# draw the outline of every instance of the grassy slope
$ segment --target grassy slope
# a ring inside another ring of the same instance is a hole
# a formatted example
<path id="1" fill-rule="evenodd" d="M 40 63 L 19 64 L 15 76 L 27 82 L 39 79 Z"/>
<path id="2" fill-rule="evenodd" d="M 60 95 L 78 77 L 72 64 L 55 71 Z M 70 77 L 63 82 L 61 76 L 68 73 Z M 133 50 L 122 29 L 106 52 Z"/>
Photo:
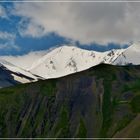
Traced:
<path id="1" fill-rule="evenodd" d="M 14 87 L 6 88 L 0 90 L 0 137 L 120 137 L 139 137 L 139 133 L 140 123 L 139 119 L 140 107 L 140 66 L 134 66 L 118 67 L 107 65 L 100 65 L 83 72 L 82 72 L 61 78 L 57 79 L 36 82 L 31 84 L 19 85 Z"/>

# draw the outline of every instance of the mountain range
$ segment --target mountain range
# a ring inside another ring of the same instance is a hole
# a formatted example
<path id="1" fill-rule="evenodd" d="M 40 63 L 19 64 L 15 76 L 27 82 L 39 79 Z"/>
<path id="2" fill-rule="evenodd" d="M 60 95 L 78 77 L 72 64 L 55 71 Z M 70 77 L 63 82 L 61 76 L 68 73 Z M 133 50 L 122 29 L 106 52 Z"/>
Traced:
<path id="1" fill-rule="evenodd" d="M 104 52 L 98 52 L 89 50 L 85 50 L 74 46 L 61 46 L 57 48 L 55 48 L 49 51 L 42 51 L 33 53 L 28 55 L 17 57 L 1 57 L 0 62 L 2 71 L 8 71 L 9 75 L 5 76 L 3 80 L 1 78 L 0 87 L 4 87 L 9 86 L 14 84 L 11 83 L 25 83 L 37 81 L 39 79 L 48 79 L 61 77 L 74 73 L 85 70 L 89 68 L 97 65 L 102 63 L 116 65 L 128 65 L 132 64 L 136 65 L 140 64 L 139 62 L 140 58 L 139 43 L 136 43 L 125 49 L 116 49 Z M 1 77 L 3 77 L 3 73 L 1 73 Z M 5 81 L 5 84 L 1 81 Z M 9 84 L 9 80 L 10 78 L 10 82 Z M 19 59 L 20 61 L 16 60 Z M 32 62 L 27 62 L 30 61 Z M 28 66 L 26 65 L 29 64 Z"/>
<path id="2" fill-rule="evenodd" d="M 43 51 L 32 53 L 28 55 L 15 57 L 1 57 L 0 62 L 0 134 L 0 138 L 77 138 L 116 138 L 114 139 L 123 138 L 125 139 L 130 138 L 139 138 L 140 136 L 139 130 L 140 126 L 140 68 L 139 61 L 140 59 L 139 44 L 134 44 L 126 49 L 113 50 L 105 52 L 98 52 L 81 49 L 74 46 L 63 46 L 53 49 L 50 51 Z"/>

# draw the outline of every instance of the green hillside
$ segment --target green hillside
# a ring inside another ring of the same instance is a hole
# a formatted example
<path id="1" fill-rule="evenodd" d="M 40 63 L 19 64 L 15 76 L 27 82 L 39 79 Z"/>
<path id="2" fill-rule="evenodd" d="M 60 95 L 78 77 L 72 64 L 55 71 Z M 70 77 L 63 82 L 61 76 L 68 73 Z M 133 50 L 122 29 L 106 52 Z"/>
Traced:
<path id="1" fill-rule="evenodd" d="M 82 138 L 87 137 L 110 137 L 140 137 L 140 132 L 139 134 L 140 126 L 140 66 L 129 66 L 121 67 L 102 64 L 88 70 L 60 78 L 56 79 L 41 81 L 34 83 L 19 85 L 13 87 L 0 89 L 0 137 L 36 137 L 51 137 L 55 138 L 74 137 Z"/>

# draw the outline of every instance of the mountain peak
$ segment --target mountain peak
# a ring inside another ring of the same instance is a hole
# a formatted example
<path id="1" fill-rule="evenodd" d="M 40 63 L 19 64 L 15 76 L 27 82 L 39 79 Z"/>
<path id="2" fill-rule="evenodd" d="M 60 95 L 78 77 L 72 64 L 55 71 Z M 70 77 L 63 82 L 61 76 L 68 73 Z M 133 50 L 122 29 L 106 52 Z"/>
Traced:
<path id="1" fill-rule="evenodd" d="M 140 63 L 140 43 L 138 42 L 136 43 L 135 43 L 130 46 L 126 49 L 125 50 L 122 54 L 122 55 L 119 56 L 114 63 L 114 64 L 119 65 L 129 65 L 127 64 L 139 65 Z"/>
<path id="2" fill-rule="evenodd" d="M 33 63 L 33 64 L 29 70 L 31 72 L 45 78 L 54 78 L 59 77 L 73 73 L 87 69 L 93 66 L 97 65 L 101 63 L 107 63 L 111 64 L 124 50 L 124 49 L 119 50 L 115 50 L 104 52 L 97 52 L 95 51 L 82 49 L 75 46 L 68 46 L 64 45 L 54 49 L 42 57 L 37 61 Z"/>

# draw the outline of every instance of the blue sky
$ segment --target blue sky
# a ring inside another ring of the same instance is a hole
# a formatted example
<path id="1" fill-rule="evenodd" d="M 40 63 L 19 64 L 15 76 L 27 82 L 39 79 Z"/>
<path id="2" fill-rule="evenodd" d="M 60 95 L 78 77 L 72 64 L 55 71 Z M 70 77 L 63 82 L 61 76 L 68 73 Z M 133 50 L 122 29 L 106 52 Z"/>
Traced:
<path id="1" fill-rule="evenodd" d="M 121 21 L 120 12 L 124 12 L 125 7 L 123 4 L 122 9 L 115 9 L 112 8 L 112 5 L 108 8 L 108 6 L 104 4 L 100 5 L 95 5 L 104 11 L 98 11 L 98 9 L 93 6 L 89 5 L 73 5 L 71 4 L 67 5 L 58 3 L 49 5 L 48 3 L 24 3 L 0 3 L 0 55 L 20 55 L 25 54 L 32 51 L 45 50 L 55 46 L 59 46 L 65 44 L 71 45 L 75 45 L 82 48 L 95 50 L 100 51 L 105 51 L 110 49 L 117 48 L 127 47 L 131 42 L 136 41 L 132 38 L 139 38 L 139 31 L 137 36 L 134 34 L 133 36 L 127 35 L 129 32 L 133 35 L 134 26 L 138 19 L 131 25 L 126 24 L 127 28 L 120 22 L 116 25 L 113 24 L 118 20 Z M 112 10 L 115 11 L 113 18 L 111 14 L 108 14 Z M 68 10 L 72 8 L 76 8 L 69 12 Z M 93 16 L 92 12 L 97 13 Z M 122 22 L 127 23 L 123 19 Z M 122 6 L 118 5 L 114 7 L 120 6 L 119 8 Z M 99 14 L 100 12 L 104 15 Z M 59 8 L 59 12 L 57 11 Z M 83 11 L 79 10 L 83 9 Z M 95 11 L 91 10 L 95 9 Z M 84 13 L 80 13 L 84 11 Z M 131 19 L 127 19 L 128 21 Z M 136 15 L 130 15 L 135 16 Z"/>

